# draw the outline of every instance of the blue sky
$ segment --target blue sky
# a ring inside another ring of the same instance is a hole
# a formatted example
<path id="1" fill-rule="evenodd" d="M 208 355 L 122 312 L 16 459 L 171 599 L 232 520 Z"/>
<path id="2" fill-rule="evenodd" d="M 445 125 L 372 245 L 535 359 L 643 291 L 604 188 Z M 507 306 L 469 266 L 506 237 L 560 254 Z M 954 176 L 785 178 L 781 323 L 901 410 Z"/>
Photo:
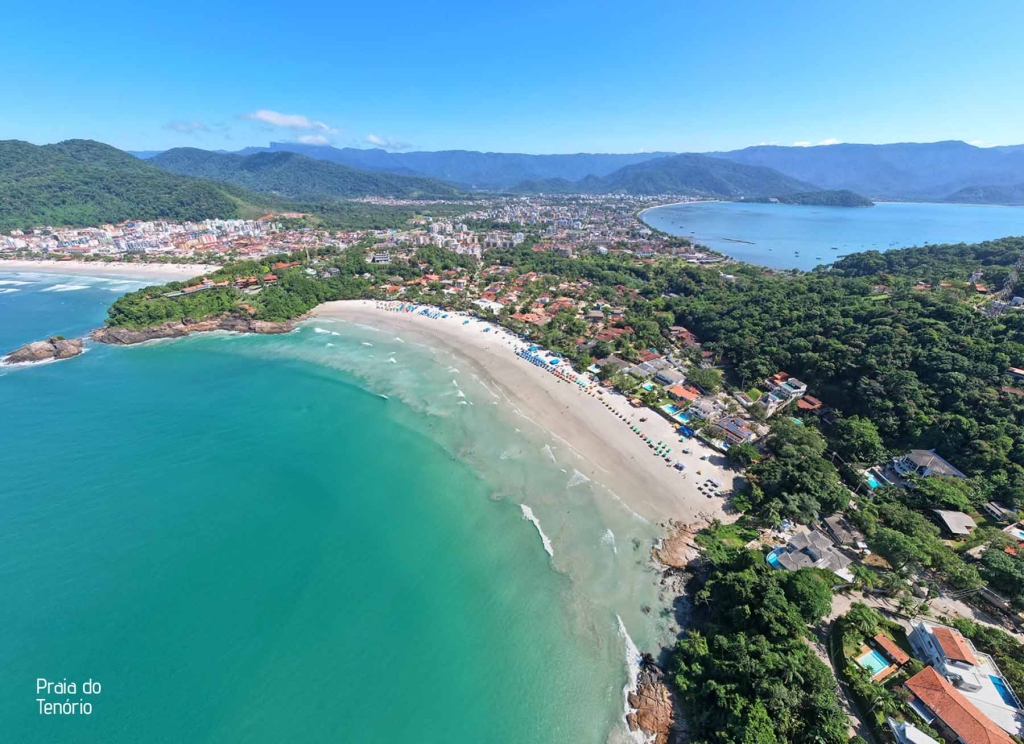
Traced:
<path id="1" fill-rule="evenodd" d="M 340 146 L 535 152 L 709 151 L 762 143 L 881 142 L 960 139 L 986 145 L 1024 143 L 1024 43 L 1024 3 L 1014 0 L 962 3 L 907 0 L 850 3 L 678 0 L 663 2 L 407 2 L 371 3 L 167 2 L 52 0 L 6 4 L 0 53 L 0 137 L 43 143 L 76 137 L 97 139 L 126 149 L 161 149 L 178 146 L 233 149 L 280 140 L 324 141 Z"/>

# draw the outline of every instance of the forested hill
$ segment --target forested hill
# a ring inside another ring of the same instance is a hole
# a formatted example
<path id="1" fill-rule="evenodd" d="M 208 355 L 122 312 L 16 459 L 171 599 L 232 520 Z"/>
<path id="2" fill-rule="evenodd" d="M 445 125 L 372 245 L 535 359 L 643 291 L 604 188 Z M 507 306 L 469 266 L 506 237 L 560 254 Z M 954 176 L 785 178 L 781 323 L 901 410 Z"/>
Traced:
<path id="1" fill-rule="evenodd" d="M 336 163 L 317 160 L 292 152 L 271 152 L 246 155 L 219 153 L 192 148 L 176 148 L 151 158 L 147 162 L 174 173 L 226 182 L 259 192 L 297 200 L 336 199 L 372 196 L 384 196 L 406 198 L 452 198 L 461 195 L 457 189 L 434 179 L 361 171 Z"/>
<path id="2" fill-rule="evenodd" d="M 675 311 L 675 319 L 722 352 L 742 381 L 750 384 L 782 369 L 806 382 L 818 397 L 845 413 L 869 418 L 892 449 L 933 448 L 968 474 L 979 477 L 978 498 L 1000 497 L 1024 504 L 1024 397 L 1003 390 L 1014 385 L 1007 369 L 1024 364 L 1024 313 L 1011 311 L 990 318 L 971 302 L 978 294 L 965 282 L 973 269 L 983 268 L 986 282 L 997 285 L 1024 249 L 1024 238 L 1011 238 L 975 245 L 935 246 L 847 257 L 834 270 L 780 277 L 747 270 L 736 282 L 700 282 L 681 278 L 671 281 L 669 290 L 686 296 L 667 302 Z M 926 279 L 932 288 L 919 287 L 920 279 Z"/>
<path id="3" fill-rule="evenodd" d="M 623 167 L 604 177 L 588 177 L 572 183 L 563 179 L 552 179 L 520 183 L 515 190 L 522 192 L 569 193 L 620 193 L 638 195 L 672 194 L 722 198 L 765 197 L 817 190 L 813 185 L 784 175 L 771 168 L 741 164 L 696 154 L 685 154 L 661 158 Z"/>
<path id="4" fill-rule="evenodd" d="M 195 220 L 255 215 L 265 199 L 237 187 L 171 174 L 108 145 L 88 140 L 72 140 L 39 147 L 23 141 L 0 141 L 0 231 L 43 225 L 83 226 L 134 219 L 152 219 Z"/>
<path id="5" fill-rule="evenodd" d="M 844 190 L 827 190 L 791 193 L 773 197 L 761 197 L 747 200 L 758 202 L 771 202 L 795 205 L 853 207 L 869 207 L 875 205 L 872 201 L 852 191 L 843 189 Z"/>

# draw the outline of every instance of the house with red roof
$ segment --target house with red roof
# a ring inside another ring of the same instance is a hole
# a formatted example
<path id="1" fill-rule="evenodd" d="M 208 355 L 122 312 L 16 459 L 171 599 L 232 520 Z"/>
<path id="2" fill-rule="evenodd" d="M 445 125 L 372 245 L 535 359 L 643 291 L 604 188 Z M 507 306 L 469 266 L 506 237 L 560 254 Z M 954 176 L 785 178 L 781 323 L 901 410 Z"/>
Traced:
<path id="1" fill-rule="evenodd" d="M 905 686 L 912 695 L 910 706 L 928 723 L 938 729 L 947 741 L 963 744 L 1015 744 L 1010 735 L 986 716 L 933 667 L 928 667 L 906 681 Z"/>
<path id="2" fill-rule="evenodd" d="M 1024 736 L 1024 712 L 1018 699 L 991 656 L 978 652 L 967 638 L 954 628 L 920 620 L 914 623 L 908 639 L 916 656 L 931 665 L 925 672 L 931 671 L 931 676 L 922 677 L 917 685 L 933 699 L 931 703 L 909 684 L 923 672 L 907 682 L 908 687 L 932 713 L 943 720 L 960 738 L 953 737 L 948 740 L 970 742 L 1009 741 L 1009 738 L 983 738 L 984 732 L 992 729 L 1016 736 Z M 962 731 L 974 731 L 975 739 L 965 739 Z"/>

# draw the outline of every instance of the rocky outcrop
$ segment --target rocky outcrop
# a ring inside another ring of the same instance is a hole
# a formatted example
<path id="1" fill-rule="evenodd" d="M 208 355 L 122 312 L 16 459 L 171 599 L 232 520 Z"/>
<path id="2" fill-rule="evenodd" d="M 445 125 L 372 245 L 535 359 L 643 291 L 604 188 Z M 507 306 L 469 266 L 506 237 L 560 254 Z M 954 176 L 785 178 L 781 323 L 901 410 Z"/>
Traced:
<path id="1" fill-rule="evenodd" d="M 43 341 L 32 342 L 21 347 L 8 355 L 0 361 L 6 364 L 35 363 L 47 361 L 68 359 L 81 354 L 83 350 L 83 339 L 66 339 L 56 336 Z"/>
<path id="2" fill-rule="evenodd" d="M 152 340 L 183 337 L 193 333 L 220 330 L 242 333 L 277 334 L 289 332 L 295 328 L 297 321 L 274 322 L 228 316 L 194 321 L 188 319 L 165 323 L 160 325 L 141 329 L 134 329 L 122 327 L 106 327 L 92 331 L 91 338 L 97 342 L 119 345 L 130 345 Z"/>
<path id="3" fill-rule="evenodd" d="M 708 526 L 710 520 L 697 521 L 691 524 L 683 524 L 671 519 L 666 526 L 667 535 L 652 549 L 652 558 L 661 567 L 671 569 L 686 569 L 692 561 L 700 555 L 700 547 L 696 544 L 695 539 L 697 533 Z"/>
<path id="4" fill-rule="evenodd" d="M 636 690 L 629 694 L 628 703 L 633 710 L 627 716 L 627 723 L 631 731 L 641 731 L 655 744 L 668 744 L 678 739 L 679 733 L 675 719 L 674 703 L 671 692 L 665 683 L 663 673 L 649 657 L 644 660 L 638 677 Z"/>

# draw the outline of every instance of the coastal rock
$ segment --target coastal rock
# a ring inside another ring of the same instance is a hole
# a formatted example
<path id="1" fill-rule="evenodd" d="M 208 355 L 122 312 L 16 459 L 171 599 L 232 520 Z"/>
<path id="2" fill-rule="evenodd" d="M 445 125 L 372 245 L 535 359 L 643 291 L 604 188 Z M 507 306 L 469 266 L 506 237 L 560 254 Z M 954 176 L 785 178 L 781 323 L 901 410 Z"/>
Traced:
<path id="1" fill-rule="evenodd" d="M 682 524 L 670 519 L 666 536 L 652 549 L 652 558 L 659 565 L 667 568 L 684 569 L 699 555 L 700 549 L 695 541 L 695 537 L 698 532 L 708 526 L 710 520 L 706 521 L 698 521 L 691 524 Z"/>
<path id="2" fill-rule="evenodd" d="M 633 711 L 627 715 L 627 723 L 632 731 L 641 731 L 655 744 L 668 744 L 676 739 L 677 729 L 674 712 L 674 704 L 671 691 L 665 683 L 661 670 L 650 661 L 646 659 L 638 676 L 637 689 L 629 695 L 628 702 Z"/>
<path id="3" fill-rule="evenodd" d="M 54 360 L 61 360 L 71 358 L 82 353 L 83 347 L 83 339 L 66 339 L 55 336 L 43 341 L 32 342 L 23 346 L 11 353 L 1 361 L 6 364 L 33 363 Z"/>
<path id="4" fill-rule="evenodd" d="M 294 329 L 297 321 L 274 322 L 229 316 L 193 321 L 188 319 L 166 323 L 156 326 L 140 329 L 134 329 L 122 327 L 103 327 L 92 332 L 91 338 L 98 342 L 119 345 L 129 345 L 157 339 L 177 338 L 200 332 L 219 330 L 241 333 L 276 334 L 286 333 Z"/>

